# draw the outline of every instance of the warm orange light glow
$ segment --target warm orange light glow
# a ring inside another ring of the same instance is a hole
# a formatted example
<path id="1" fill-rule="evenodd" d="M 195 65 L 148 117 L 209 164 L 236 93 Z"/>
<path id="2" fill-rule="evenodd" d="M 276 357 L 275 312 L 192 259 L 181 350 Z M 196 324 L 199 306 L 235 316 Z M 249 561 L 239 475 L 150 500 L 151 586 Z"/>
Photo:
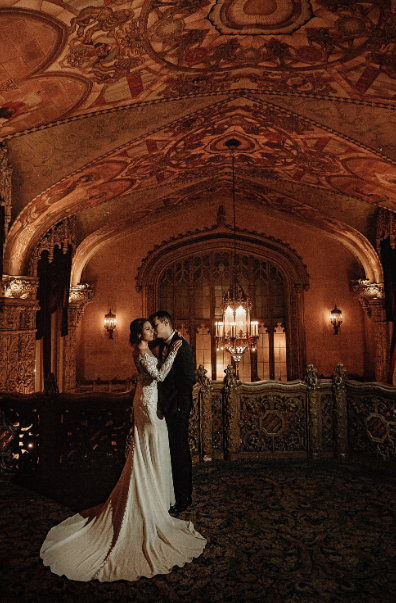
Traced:
<path id="1" fill-rule="evenodd" d="M 104 327 L 109 333 L 109 338 L 112 339 L 113 337 L 113 331 L 116 327 L 116 315 L 112 313 L 110 308 L 109 313 L 105 315 L 104 323 Z"/>

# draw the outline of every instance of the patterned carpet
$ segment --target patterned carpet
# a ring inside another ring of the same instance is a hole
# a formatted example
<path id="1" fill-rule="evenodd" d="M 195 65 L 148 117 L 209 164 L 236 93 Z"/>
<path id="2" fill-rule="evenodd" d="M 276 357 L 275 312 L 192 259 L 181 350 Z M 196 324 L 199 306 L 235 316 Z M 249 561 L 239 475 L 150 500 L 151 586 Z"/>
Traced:
<path id="1" fill-rule="evenodd" d="M 208 539 L 208 546 L 201 557 L 183 568 L 177 568 L 169 575 L 140 580 L 135 583 L 120 582 L 108 584 L 70 582 L 66 578 L 53 575 L 39 562 L 38 551 L 49 528 L 72 513 L 60 503 L 13 484 L 2 483 L 0 498 L 1 569 L 2 603 L 111 603 L 136 601 L 145 603 L 196 602 L 335 603 L 396 603 L 396 479 L 394 471 L 372 470 L 348 463 L 340 464 L 332 461 L 245 461 L 205 463 L 194 467 L 195 498 L 193 507 L 180 517 L 190 517 L 198 530 Z"/>

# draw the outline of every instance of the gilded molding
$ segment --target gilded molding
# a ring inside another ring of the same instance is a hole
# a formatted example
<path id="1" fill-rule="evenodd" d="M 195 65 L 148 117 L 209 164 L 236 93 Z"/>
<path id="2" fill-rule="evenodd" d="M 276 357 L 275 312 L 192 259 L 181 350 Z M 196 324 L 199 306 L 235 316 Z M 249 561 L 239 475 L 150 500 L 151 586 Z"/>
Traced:
<path id="1" fill-rule="evenodd" d="M 38 277 L 15 276 L 3 275 L 2 282 L 2 297 L 17 299 L 36 299 L 36 296 L 38 284 Z"/>
<path id="2" fill-rule="evenodd" d="M 372 314 L 373 305 L 385 300 L 385 294 L 384 283 L 374 283 L 364 279 L 359 280 L 354 282 L 353 287 L 354 295 L 360 302 L 363 308 L 367 313 L 370 318 Z"/>

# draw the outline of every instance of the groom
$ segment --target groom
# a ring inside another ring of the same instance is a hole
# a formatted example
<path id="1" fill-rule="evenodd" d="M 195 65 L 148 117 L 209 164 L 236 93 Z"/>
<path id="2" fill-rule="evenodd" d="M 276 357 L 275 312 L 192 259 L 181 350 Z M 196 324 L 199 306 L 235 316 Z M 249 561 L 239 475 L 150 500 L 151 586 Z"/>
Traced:
<path id="1" fill-rule="evenodd" d="M 172 467 L 172 472 L 176 503 L 170 509 L 170 513 L 178 513 L 184 511 L 192 504 L 192 462 L 188 439 L 189 415 L 192 408 L 192 389 L 196 380 L 195 373 L 195 368 L 192 351 L 185 339 L 181 338 L 173 328 L 172 319 L 169 313 L 165 311 L 158 311 L 149 317 L 155 332 L 155 337 L 160 340 L 160 357 L 163 362 L 167 356 L 171 342 L 182 339 L 182 345 L 179 349 L 171 369 L 164 381 L 158 383 L 158 404 L 165 417 L 167 424 Z"/>

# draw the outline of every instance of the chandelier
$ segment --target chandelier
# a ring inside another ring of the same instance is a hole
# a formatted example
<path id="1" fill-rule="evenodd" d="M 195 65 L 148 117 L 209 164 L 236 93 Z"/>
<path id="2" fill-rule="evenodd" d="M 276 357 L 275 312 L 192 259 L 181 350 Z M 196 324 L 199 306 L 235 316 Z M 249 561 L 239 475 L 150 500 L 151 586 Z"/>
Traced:
<path id="1" fill-rule="evenodd" d="M 231 152 L 232 156 L 232 183 L 233 217 L 234 224 L 233 235 L 232 278 L 231 286 L 227 292 L 223 297 L 222 304 L 222 321 L 216 322 L 215 325 L 216 329 L 215 333 L 217 350 L 224 349 L 228 351 L 235 362 L 237 378 L 239 378 L 238 366 L 246 350 L 250 350 L 255 351 L 258 338 L 258 321 L 251 321 L 250 313 L 252 304 L 239 282 L 236 271 L 236 230 L 235 207 L 235 184 L 234 151 L 240 146 L 241 142 L 233 138 L 226 141 L 225 144 Z"/>

